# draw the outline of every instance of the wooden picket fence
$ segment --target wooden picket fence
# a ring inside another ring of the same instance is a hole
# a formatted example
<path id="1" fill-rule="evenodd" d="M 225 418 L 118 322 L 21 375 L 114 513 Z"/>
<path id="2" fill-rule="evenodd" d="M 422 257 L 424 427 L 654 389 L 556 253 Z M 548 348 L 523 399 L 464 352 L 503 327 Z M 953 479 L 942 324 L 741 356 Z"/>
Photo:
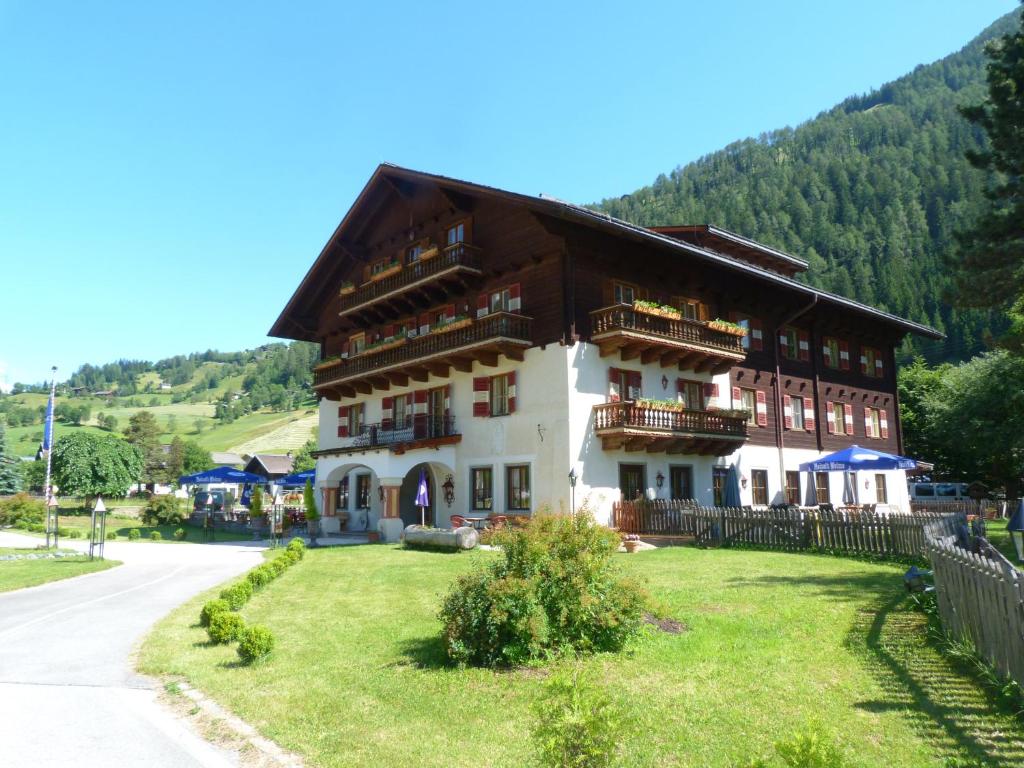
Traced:
<path id="1" fill-rule="evenodd" d="M 882 555 L 919 557 L 924 555 L 927 536 L 954 537 L 963 515 L 952 513 L 930 513 L 909 514 L 882 512 L 824 510 L 813 507 L 783 508 L 730 508 L 701 506 L 692 501 L 657 501 L 619 502 L 613 505 L 611 524 L 621 532 L 649 536 L 668 536 L 691 537 L 699 545 L 725 546 L 737 544 L 769 549 L 794 551 L 820 549 L 849 553 L 866 553 Z"/>
<path id="2" fill-rule="evenodd" d="M 977 652 L 1000 673 L 1024 686 L 1024 574 L 998 553 L 988 548 L 991 557 L 984 557 L 958 546 L 954 542 L 935 538 L 929 540 L 927 551 L 932 567 L 939 613 L 944 629 L 954 637 L 970 640 Z"/>

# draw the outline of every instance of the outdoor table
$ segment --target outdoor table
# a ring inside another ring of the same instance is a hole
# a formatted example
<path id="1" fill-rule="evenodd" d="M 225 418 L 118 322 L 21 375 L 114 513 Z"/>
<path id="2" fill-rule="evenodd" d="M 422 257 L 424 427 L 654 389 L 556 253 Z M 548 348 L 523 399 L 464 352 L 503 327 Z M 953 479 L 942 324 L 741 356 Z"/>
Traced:
<path id="1" fill-rule="evenodd" d="M 480 529 L 484 527 L 488 519 L 486 516 L 482 517 L 468 517 L 464 517 L 465 521 L 470 524 L 476 529 Z"/>

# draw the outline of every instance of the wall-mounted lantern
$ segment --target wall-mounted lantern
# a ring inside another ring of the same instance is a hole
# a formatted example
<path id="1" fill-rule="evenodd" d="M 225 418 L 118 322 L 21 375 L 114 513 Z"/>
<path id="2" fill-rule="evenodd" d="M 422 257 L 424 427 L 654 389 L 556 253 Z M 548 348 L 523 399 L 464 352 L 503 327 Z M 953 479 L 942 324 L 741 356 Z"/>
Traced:
<path id="1" fill-rule="evenodd" d="M 663 487 L 665 478 L 662 472 L 658 471 L 656 478 L 656 484 L 659 489 Z"/>
<path id="2" fill-rule="evenodd" d="M 445 481 L 442 485 L 443 496 L 447 506 L 451 507 L 455 497 L 455 488 L 452 475 L 448 474 Z"/>

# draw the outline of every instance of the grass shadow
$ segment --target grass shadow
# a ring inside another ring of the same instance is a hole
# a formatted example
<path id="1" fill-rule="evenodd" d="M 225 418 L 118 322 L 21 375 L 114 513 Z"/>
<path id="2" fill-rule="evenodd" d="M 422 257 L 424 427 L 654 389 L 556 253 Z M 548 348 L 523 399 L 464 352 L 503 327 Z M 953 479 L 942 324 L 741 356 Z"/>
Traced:
<path id="1" fill-rule="evenodd" d="M 442 640 L 439 635 L 433 635 L 408 640 L 401 643 L 399 649 L 404 661 L 398 663 L 420 669 L 433 669 L 450 668 L 455 666 L 448 657 Z"/>

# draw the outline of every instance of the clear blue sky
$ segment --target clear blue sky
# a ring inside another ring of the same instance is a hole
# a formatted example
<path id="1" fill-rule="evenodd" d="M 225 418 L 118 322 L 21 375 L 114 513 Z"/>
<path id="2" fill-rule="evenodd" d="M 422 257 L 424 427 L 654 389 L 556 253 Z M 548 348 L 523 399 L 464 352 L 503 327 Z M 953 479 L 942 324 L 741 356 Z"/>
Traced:
<path id="1" fill-rule="evenodd" d="M 264 343 L 269 326 L 378 162 L 387 161 L 525 192 L 550 194 L 582 204 L 631 191 L 673 168 L 741 138 L 806 120 L 849 95 L 863 92 L 958 49 L 997 17 L 1017 7 L 1015 0 L 865 0 L 855 3 L 792 2 L 534 3 L 290 3 L 0 2 L 0 381 L 42 381 L 54 363 L 63 379 L 84 362 L 102 363 L 122 357 L 153 359 L 210 348 L 228 351 Z"/>

